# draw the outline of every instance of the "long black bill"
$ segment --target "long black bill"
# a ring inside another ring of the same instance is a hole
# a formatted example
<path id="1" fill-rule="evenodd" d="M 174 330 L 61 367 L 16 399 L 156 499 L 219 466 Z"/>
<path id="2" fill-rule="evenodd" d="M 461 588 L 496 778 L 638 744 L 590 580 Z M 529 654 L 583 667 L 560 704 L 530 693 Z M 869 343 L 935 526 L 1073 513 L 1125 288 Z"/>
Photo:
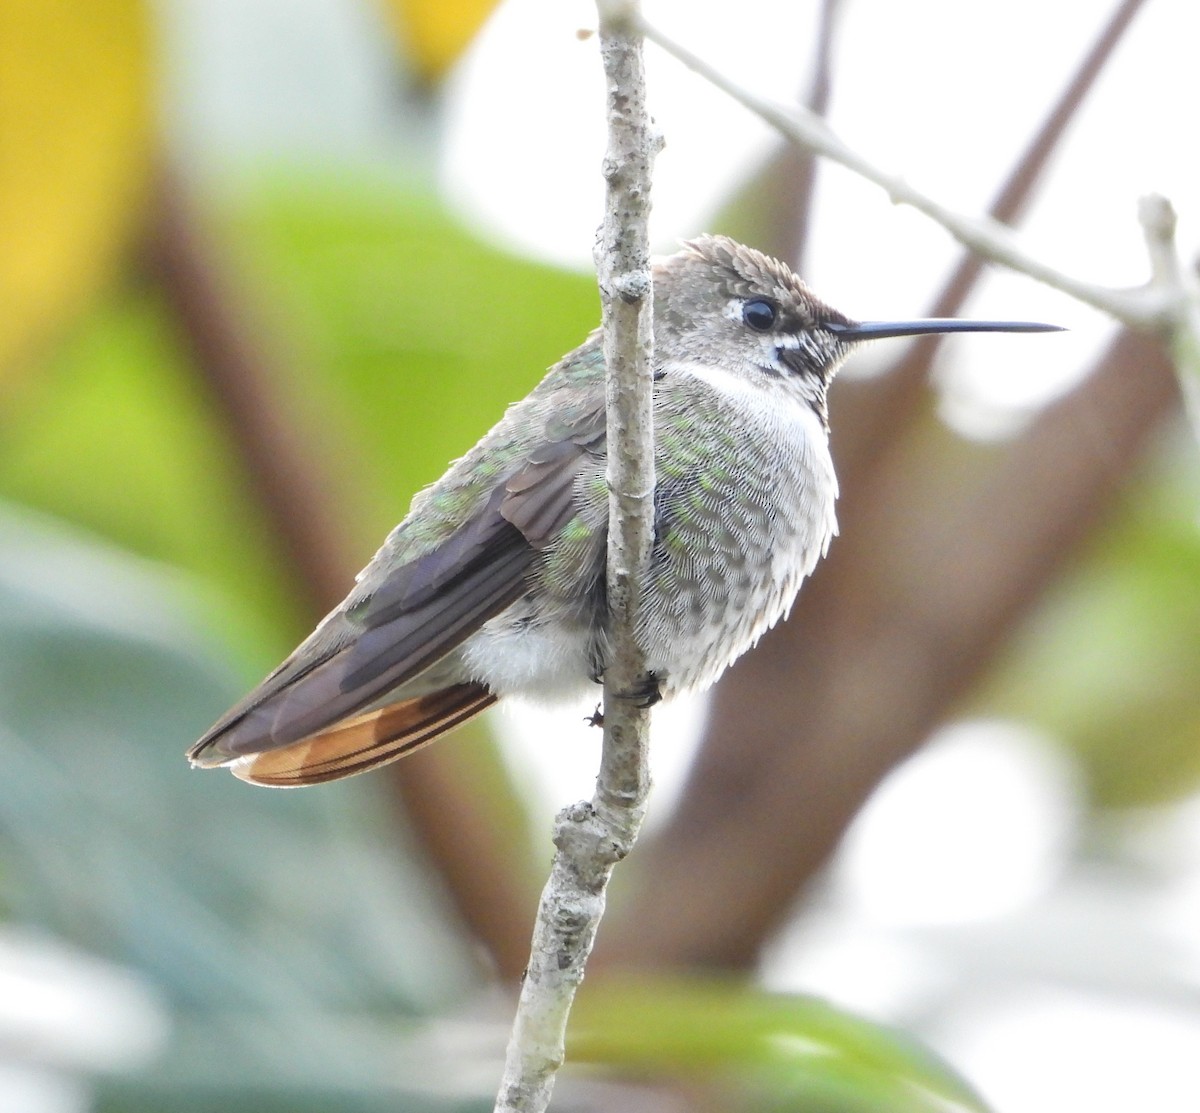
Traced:
<path id="1" fill-rule="evenodd" d="M 969 320 L 950 318 L 933 318 L 920 320 L 891 322 L 885 321 L 861 322 L 845 325 L 830 322 L 824 327 L 849 342 L 881 338 L 964 332 L 994 332 L 1025 333 L 1065 331 L 1061 326 L 1034 322 Z"/>

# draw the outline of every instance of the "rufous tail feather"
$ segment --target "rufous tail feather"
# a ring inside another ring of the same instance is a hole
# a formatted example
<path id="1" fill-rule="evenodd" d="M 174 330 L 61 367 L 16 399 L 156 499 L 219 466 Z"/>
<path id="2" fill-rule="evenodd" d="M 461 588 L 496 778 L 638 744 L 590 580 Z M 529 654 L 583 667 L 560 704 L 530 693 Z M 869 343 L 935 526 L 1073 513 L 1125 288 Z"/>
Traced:
<path id="1" fill-rule="evenodd" d="M 232 772 L 245 781 L 264 786 L 289 787 L 314 784 L 350 776 L 403 757 L 485 710 L 498 698 L 479 683 L 463 683 L 356 716 L 322 732 L 288 746 L 242 757 L 229 764 Z"/>

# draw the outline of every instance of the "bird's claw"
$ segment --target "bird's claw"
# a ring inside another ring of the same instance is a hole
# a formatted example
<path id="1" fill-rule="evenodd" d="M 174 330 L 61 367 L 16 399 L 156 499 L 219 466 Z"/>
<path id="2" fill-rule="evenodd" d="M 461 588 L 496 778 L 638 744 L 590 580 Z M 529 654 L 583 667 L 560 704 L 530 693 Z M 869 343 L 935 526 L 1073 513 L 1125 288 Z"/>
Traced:
<path id="1" fill-rule="evenodd" d="M 662 695 L 660 678 L 652 672 L 646 675 L 645 683 L 628 691 L 617 693 L 619 699 L 626 700 L 643 709 L 651 707 L 662 699 Z"/>
<path id="2" fill-rule="evenodd" d="M 644 684 L 627 691 L 614 693 L 617 698 L 631 703 L 640 708 L 649 708 L 662 700 L 661 681 L 656 673 L 648 673 Z M 601 728 L 604 724 L 604 714 L 602 705 L 598 704 L 595 710 L 583 720 L 590 726 Z M 598 683 L 602 683 L 602 677 L 597 676 L 593 679 Z"/>

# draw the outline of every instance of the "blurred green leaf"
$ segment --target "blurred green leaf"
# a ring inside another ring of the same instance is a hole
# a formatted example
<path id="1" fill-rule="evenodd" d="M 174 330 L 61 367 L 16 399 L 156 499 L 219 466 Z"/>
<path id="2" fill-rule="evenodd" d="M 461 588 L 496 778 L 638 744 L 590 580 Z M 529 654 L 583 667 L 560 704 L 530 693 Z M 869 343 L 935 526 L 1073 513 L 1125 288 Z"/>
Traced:
<path id="1" fill-rule="evenodd" d="M 723 1077 L 737 1082 L 758 1096 L 755 1108 L 803 1108 L 832 1113 L 936 1113 L 987 1111 L 980 1098 L 933 1054 L 899 1033 L 848 1014 L 814 998 L 770 994 L 733 982 L 648 976 L 641 978 L 590 977 L 572 1012 L 568 1059 L 617 1066 L 628 1072 L 659 1077 Z"/>
<path id="2" fill-rule="evenodd" d="M 255 287 L 270 291 L 274 323 L 295 356 L 294 370 L 300 402 L 313 428 L 329 429 L 343 457 L 331 464 L 354 483 L 353 499 L 363 512 L 362 538 L 374 548 L 405 511 L 412 493 L 434 480 L 500 418 L 506 406 L 525 395 L 560 356 L 580 343 L 600 319 L 595 279 L 517 258 L 476 239 L 429 197 L 399 193 L 393 184 L 365 180 L 350 184 L 293 176 L 284 184 L 250 189 L 228 213 L 228 242 L 237 247 L 242 272 Z"/>
<path id="3" fill-rule="evenodd" d="M 214 586 L 212 605 L 230 645 L 242 647 L 255 672 L 284 649 L 307 617 L 298 615 L 277 568 L 272 543 L 211 407 L 191 372 L 157 301 L 142 292 L 129 293 L 98 309 L 57 356 L 48 372 L 4 415 L 0 451 L 0 495 L 83 526 L 133 552 L 199 573 Z"/>
<path id="4" fill-rule="evenodd" d="M 340 493 L 344 519 L 363 564 L 406 510 L 410 499 L 495 422 L 507 404 L 526 393 L 554 359 L 581 341 L 598 317 L 594 280 L 514 258 L 476 240 L 429 200 L 380 182 L 293 177 L 260 185 L 223 209 L 228 250 L 236 259 L 244 295 L 262 324 L 262 342 L 287 372 L 278 388 Z M 0 495 L 74 521 L 137 552 L 201 574 L 215 588 L 206 608 L 210 620 L 256 673 L 274 662 L 312 622 L 301 610 L 219 413 L 193 371 L 163 305 L 151 292 L 132 289 L 92 313 L 49 370 L 0 419 Z"/>
<path id="5" fill-rule="evenodd" d="M 375 781 L 365 778 L 314 792 L 267 792 L 189 769 L 182 752 L 218 707 L 237 694 L 237 683 L 186 619 L 179 586 L 159 570 L 32 515 L 0 506 L 0 839 L 0 877 L 5 917 L 139 972 L 164 1000 L 174 1018 L 169 1077 L 195 1076 L 197 1086 L 346 1086 L 365 1092 L 394 1085 L 389 1058 L 417 1019 L 460 998 L 477 976 L 467 944 L 453 932 Z"/>

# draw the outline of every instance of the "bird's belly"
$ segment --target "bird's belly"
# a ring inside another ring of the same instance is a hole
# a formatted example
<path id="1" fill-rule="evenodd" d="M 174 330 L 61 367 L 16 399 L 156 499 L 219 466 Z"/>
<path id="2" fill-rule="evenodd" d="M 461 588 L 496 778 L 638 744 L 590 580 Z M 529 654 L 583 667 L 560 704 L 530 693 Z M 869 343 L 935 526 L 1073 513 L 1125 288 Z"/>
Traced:
<path id="1" fill-rule="evenodd" d="M 593 659 L 593 637 L 590 624 L 552 608 L 532 596 L 527 596 L 487 623 L 462 646 L 463 663 L 469 676 L 482 682 L 496 695 L 517 695 L 541 702 L 555 703 L 580 699 L 594 689 L 592 677 L 598 667 Z"/>
<path id="2" fill-rule="evenodd" d="M 648 667 L 661 677 L 664 694 L 706 687 L 788 612 L 802 583 L 824 553 L 836 528 L 834 509 L 836 483 L 823 443 L 816 458 L 809 445 L 807 454 L 796 454 L 779 468 L 760 473 L 771 478 L 756 486 L 742 475 L 737 484 L 717 494 L 707 509 L 694 501 L 674 516 L 668 514 L 659 538 L 639 634 L 648 656 Z"/>

